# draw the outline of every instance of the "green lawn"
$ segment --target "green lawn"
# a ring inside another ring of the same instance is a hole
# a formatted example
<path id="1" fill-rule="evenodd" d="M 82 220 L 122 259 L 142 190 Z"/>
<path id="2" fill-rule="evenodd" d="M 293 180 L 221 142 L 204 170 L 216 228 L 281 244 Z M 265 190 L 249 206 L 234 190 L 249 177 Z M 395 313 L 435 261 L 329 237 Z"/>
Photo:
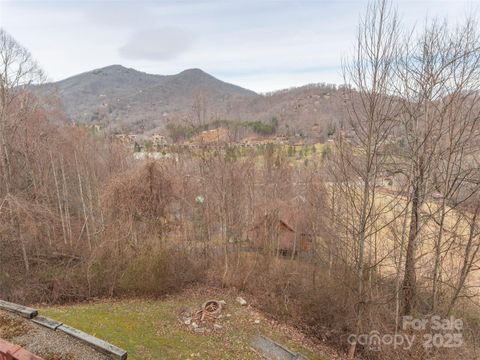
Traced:
<path id="1" fill-rule="evenodd" d="M 161 300 L 144 300 L 140 299 L 109 302 L 100 302 L 70 306 L 40 308 L 41 314 L 63 322 L 114 344 L 128 351 L 131 360 L 170 359 L 258 359 L 259 355 L 250 348 L 249 343 L 252 336 L 260 334 L 270 337 L 295 351 L 299 351 L 311 359 L 325 360 L 325 358 L 311 352 L 289 338 L 278 326 L 274 326 L 267 320 L 258 315 L 252 310 L 236 303 L 233 297 L 222 296 L 228 303 L 222 314 L 231 314 L 230 318 L 221 318 L 223 329 L 207 334 L 197 334 L 189 330 L 178 318 L 183 309 L 198 309 L 204 301 L 214 297 L 220 300 L 219 296 L 189 292 Z M 253 323 L 260 317 L 260 324 Z"/>

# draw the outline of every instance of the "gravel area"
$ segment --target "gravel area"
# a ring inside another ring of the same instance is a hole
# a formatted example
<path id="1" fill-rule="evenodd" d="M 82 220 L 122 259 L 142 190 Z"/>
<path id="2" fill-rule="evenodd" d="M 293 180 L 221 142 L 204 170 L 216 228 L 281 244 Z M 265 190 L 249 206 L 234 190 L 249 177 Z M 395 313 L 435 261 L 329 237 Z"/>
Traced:
<path id="1" fill-rule="evenodd" d="M 8 341 L 22 346 L 29 351 L 39 356 L 41 356 L 46 360 L 108 360 L 109 358 L 88 346 L 73 338 L 59 331 L 54 331 L 37 324 L 11 313 L 0 311 L 0 321 L 7 319 L 10 324 L 16 323 L 21 330 L 9 334 L 8 329 L 5 330 L 3 334 L 0 327 L 0 337 L 4 338 Z"/>

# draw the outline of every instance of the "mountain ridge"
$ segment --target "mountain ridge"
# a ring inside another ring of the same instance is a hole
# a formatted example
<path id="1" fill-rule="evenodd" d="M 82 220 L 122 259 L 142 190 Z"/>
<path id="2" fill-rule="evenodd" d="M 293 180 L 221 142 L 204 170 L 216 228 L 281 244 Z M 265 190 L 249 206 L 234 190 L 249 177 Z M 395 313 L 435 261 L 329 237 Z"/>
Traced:
<path id="1" fill-rule="evenodd" d="M 59 98 L 70 121 L 82 123 L 96 123 L 113 133 L 142 133 L 156 131 L 162 132 L 168 123 L 203 124 L 218 120 L 243 121 L 269 121 L 274 117 L 279 120 L 279 130 L 286 135 L 304 134 L 308 136 L 314 128 L 316 135 L 332 123 L 337 123 L 341 120 L 342 114 L 340 94 L 334 85 L 306 85 L 302 87 L 281 90 L 267 94 L 261 94 L 221 80 L 198 68 L 186 69 L 176 74 L 169 75 L 151 74 L 116 64 L 77 74 L 62 80 L 41 85 L 41 89 L 47 90 Z"/>

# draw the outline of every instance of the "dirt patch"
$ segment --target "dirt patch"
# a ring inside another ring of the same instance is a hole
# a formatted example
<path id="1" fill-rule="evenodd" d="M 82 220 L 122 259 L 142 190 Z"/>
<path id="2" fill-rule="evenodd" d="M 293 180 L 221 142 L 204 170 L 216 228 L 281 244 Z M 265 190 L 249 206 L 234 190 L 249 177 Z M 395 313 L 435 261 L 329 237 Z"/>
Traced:
<path id="1" fill-rule="evenodd" d="M 0 312 L 0 338 L 7 340 L 11 340 L 15 337 L 27 334 L 32 328 L 29 323 L 24 320 L 20 318 L 14 318 L 10 316 Z"/>

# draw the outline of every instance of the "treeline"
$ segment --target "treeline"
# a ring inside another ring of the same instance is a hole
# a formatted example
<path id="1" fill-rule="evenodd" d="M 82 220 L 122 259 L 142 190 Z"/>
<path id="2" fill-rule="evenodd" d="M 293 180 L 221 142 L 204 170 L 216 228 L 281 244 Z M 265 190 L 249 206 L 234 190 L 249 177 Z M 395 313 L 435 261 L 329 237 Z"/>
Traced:
<path id="1" fill-rule="evenodd" d="M 299 89 L 320 89 L 326 91 L 324 92 L 329 92 L 350 90 L 352 86 L 345 84 L 339 85 L 331 83 L 326 83 L 322 82 L 320 83 L 315 83 L 309 84 L 302 86 L 296 87 L 292 87 L 275 91 L 273 91 L 265 93 L 266 96 L 273 96 L 278 94 L 287 93 L 292 90 Z"/>
<path id="2" fill-rule="evenodd" d="M 262 136 L 274 135 L 277 131 L 278 125 L 278 121 L 276 117 L 273 117 L 269 122 L 255 121 L 245 121 L 223 120 L 214 120 L 205 124 L 195 125 L 186 125 L 172 122 L 167 124 L 166 129 L 173 142 L 177 142 L 182 140 L 186 140 L 204 131 L 224 127 L 230 130 L 232 134 L 237 134 L 240 132 L 247 132 L 249 131 Z"/>
<path id="3" fill-rule="evenodd" d="M 352 263 L 356 285 L 352 292 L 357 302 L 356 311 L 355 340 L 372 328 L 372 314 L 377 312 L 380 304 L 392 302 L 395 326 L 389 330 L 395 334 L 401 329 L 406 315 L 428 320 L 430 314 L 449 317 L 462 302 L 462 311 L 456 315 L 468 317 L 468 305 L 478 304 L 478 293 L 475 285 L 479 261 L 480 241 L 477 230 L 478 222 L 480 171 L 478 161 L 480 137 L 480 39 L 477 21 L 473 17 L 451 27 L 447 21 L 436 19 L 429 21 L 412 33 L 403 27 L 395 9 L 386 1 L 375 1 L 369 5 L 366 14 L 361 20 L 353 55 L 344 65 L 344 76 L 352 85 L 360 101 L 347 103 L 349 114 L 348 122 L 353 134 L 348 140 L 339 136 L 330 171 L 334 195 L 332 210 L 336 212 L 335 227 L 351 241 Z M 370 278 L 379 275 L 392 280 L 392 288 L 386 293 L 378 293 Z M 396 182 L 395 190 L 387 195 L 377 190 L 384 181 Z M 418 358 L 435 357 L 434 352 L 419 348 Z M 348 354 L 351 359 L 358 350 L 359 341 L 352 341 Z M 468 304 L 465 299 L 472 299 L 474 304 Z M 466 356 L 460 350 L 457 357 Z"/>

